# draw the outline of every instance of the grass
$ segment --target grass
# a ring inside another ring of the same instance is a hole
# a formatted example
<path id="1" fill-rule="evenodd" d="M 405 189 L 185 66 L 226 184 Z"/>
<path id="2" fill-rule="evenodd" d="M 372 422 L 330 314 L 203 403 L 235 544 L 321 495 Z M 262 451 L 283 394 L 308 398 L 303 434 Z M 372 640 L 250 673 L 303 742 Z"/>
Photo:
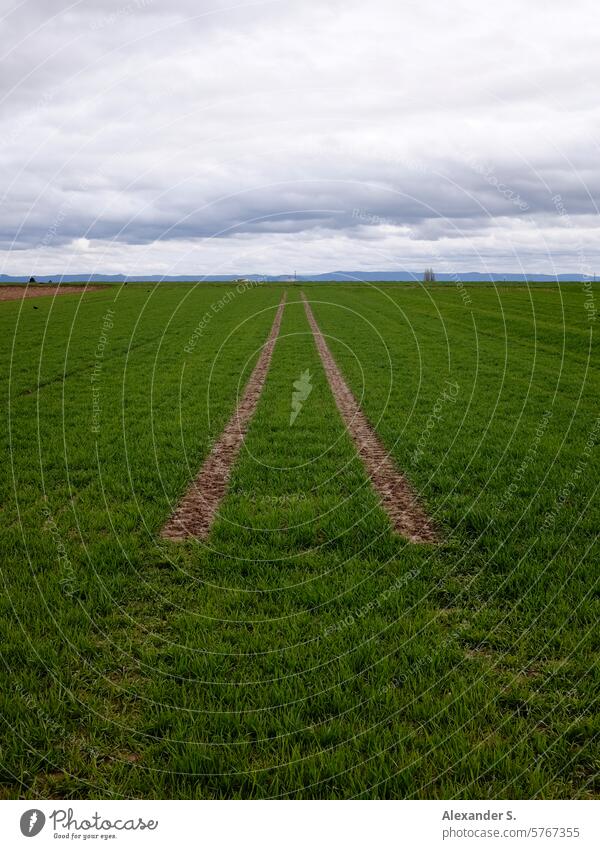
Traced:
<path id="1" fill-rule="evenodd" d="M 0 787 L 4 797 L 264 798 L 586 798 L 598 796 L 598 472 L 597 345 L 581 285 L 509 286 L 430 286 L 292 285 L 265 389 L 233 474 L 230 490 L 207 545 L 162 542 L 157 533 L 230 415 L 267 335 L 284 286 L 162 285 L 103 289 L 86 295 L 2 304 L 0 345 L 11 370 L 2 383 L 8 463 L 3 470 L 0 716 L 2 720 Z M 413 546 L 392 534 L 335 408 L 301 305 L 304 290 L 335 357 L 379 434 L 443 528 L 443 545 Z M 308 368 L 312 389 L 292 427 L 289 423 L 293 383 Z"/>

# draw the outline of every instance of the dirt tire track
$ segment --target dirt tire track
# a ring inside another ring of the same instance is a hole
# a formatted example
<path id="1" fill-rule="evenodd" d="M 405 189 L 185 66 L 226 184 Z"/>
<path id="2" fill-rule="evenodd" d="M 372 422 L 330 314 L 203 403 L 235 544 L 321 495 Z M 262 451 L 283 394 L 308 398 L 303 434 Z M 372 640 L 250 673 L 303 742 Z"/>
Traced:
<path id="1" fill-rule="evenodd" d="M 340 371 L 318 326 L 307 298 L 302 294 L 306 315 L 332 392 L 338 408 L 359 455 L 395 531 L 414 543 L 436 543 L 440 538 L 437 529 L 420 504 L 417 495 L 406 478 L 397 470 L 386 449 L 361 409 Z"/>
<path id="2" fill-rule="evenodd" d="M 286 298 L 285 292 L 276 313 L 270 333 L 247 384 L 241 401 L 208 455 L 196 479 L 192 482 L 169 520 L 161 531 L 161 536 L 166 539 L 178 541 L 194 538 L 201 540 L 206 539 L 216 518 L 219 506 L 226 494 L 232 468 L 240 449 L 257 406 L 269 369 L 274 347 L 278 337 Z"/>

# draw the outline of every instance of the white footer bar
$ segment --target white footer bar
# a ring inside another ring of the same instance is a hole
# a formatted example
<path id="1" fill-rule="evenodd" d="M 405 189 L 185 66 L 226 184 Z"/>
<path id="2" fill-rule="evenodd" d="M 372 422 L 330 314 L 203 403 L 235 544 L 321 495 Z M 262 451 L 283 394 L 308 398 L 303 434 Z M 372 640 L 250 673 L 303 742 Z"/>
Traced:
<path id="1" fill-rule="evenodd" d="M 262 849 L 368 849 L 375 847 L 425 847 L 555 847 L 563 849 L 600 848 L 600 801 L 458 801 L 50 801 L 0 801 L 0 845 L 4 847 L 78 844 L 83 845 L 187 847 Z"/>

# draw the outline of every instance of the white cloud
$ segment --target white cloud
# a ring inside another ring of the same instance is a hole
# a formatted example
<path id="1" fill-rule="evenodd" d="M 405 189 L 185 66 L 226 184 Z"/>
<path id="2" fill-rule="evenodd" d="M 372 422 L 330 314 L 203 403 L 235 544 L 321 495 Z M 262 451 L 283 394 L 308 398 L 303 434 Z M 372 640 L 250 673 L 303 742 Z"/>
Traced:
<path id="1" fill-rule="evenodd" d="M 297 0 L 246 4 L 184 0 L 103 0 L 94 3 L 28 0 L 3 17 L 5 53 L 0 59 L 0 187 L 0 272 L 100 271 L 197 273 L 254 271 L 253 258 L 263 271 L 418 267 L 440 253 L 459 269 L 578 270 L 584 255 L 592 265 L 596 258 L 597 133 L 600 114 L 594 87 L 599 62 L 594 41 L 596 7 L 586 0 L 519 3 L 511 0 L 494 7 L 468 0 L 445 6 L 431 0 L 417 3 Z M 569 220 L 558 214 L 554 195 L 560 194 Z"/>

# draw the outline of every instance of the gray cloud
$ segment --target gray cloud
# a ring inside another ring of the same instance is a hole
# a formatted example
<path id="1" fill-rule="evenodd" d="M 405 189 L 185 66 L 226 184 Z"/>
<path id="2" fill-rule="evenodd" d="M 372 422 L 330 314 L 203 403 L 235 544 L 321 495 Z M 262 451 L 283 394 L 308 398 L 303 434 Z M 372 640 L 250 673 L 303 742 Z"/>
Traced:
<path id="1" fill-rule="evenodd" d="M 314 0 L 249 3 L 136 0 L 69 3 L 59 0 L 29 0 L 4 15 L 0 94 L 0 271 L 18 272 L 23 266 L 98 262 L 132 271 L 142 245 L 157 266 L 197 261 L 200 247 L 207 263 L 231 270 L 250 253 L 275 272 L 282 261 L 320 271 L 355 263 L 416 262 L 442 250 L 455 263 L 517 258 L 575 268 L 585 252 L 594 261 L 598 184 L 596 137 L 600 115 L 593 84 L 598 72 L 593 32 L 594 5 L 586 0 L 519 3 L 513 0 L 493 9 L 465 0 L 447 8 L 433 2 L 401 6 L 389 0 L 318 3 Z"/>

